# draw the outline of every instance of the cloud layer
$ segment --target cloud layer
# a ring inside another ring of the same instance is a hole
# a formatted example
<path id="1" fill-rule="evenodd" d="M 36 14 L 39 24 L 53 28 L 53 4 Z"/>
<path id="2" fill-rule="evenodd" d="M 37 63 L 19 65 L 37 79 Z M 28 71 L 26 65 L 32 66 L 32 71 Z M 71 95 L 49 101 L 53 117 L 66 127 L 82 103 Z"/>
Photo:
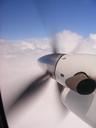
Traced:
<path id="1" fill-rule="evenodd" d="M 42 39 L 28 39 L 24 40 L 12 41 L 1 39 L 0 40 L 0 57 L 8 57 L 8 58 L 24 55 L 32 55 L 32 54 L 40 51 L 41 53 L 41 51 L 45 52 L 43 51 L 51 52 L 51 47 L 50 43 L 52 39 L 44 38 Z M 55 37 L 57 41 L 56 44 L 57 42 L 56 46 L 57 45 L 60 52 L 64 52 L 68 53 L 72 52 L 81 53 L 88 53 L 95 54 L 96 52 L 96 34 L 91 34 L 87 37 L 84 37 L 74 32 L 68 31 L 70 30 L 65 30 L 65 31 L 57 33 Z"/>

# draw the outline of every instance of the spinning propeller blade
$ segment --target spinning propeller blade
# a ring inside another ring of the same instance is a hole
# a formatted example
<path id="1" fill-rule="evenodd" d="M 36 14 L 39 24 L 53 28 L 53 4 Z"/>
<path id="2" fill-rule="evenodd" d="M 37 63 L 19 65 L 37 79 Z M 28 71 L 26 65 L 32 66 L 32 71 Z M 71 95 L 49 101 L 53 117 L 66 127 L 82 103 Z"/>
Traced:
<path id="1" fill-rule="evenodd" d="M 55 54 L 59 52 L 57 45 L 58 43 L 55 35 L 52 39 L 51 44 L 52 52 Z"/>
<path id="2" fill-rule="evenodd" d="M 41 90 L 42 90 L 45 85 L 48 81 L 50 77 L 50 73 L 46 71 L 44 74 L 38 77 L 33 81 L 27 85 L 27 89 L 26 87 L 25 90 L 17 97 L 16 98 L 10 106 L 8 110 L 8 113 L 11 109 L 12 111 L 12 107 L 13 108 L 19 104 L 19 103 L 24 102 L 24 100 L 30 96 L 32 96 L 39 92 Z"/>

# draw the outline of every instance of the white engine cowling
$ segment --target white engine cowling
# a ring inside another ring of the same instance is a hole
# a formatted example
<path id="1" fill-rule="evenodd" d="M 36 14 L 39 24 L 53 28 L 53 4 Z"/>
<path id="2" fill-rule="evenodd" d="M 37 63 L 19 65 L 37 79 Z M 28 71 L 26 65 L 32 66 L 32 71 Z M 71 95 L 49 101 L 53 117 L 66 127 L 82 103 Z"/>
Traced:
<path id="1" fill-rule="evenodd" d="M 55 74 L 55 78 L 57 82 L 58 82 L 62 85 L 66 86 L 72 89 L 72 90 L 80 92 L 82 94 L 84 93 L 86 94 L 90 93 L 94 91 L 96 87 L 96 71 L 95 67 L 96 63 L 96 56 L 94 55 L 82 55 L 78 54 L 76 55 L 63 55 L 59 60 L 56 66 Z M 86 90 L 90 92 L 83 92 L 85 91 L 86 91 Z M 82 92 L 81 92 L 79 91 L 83 91 Z"/>

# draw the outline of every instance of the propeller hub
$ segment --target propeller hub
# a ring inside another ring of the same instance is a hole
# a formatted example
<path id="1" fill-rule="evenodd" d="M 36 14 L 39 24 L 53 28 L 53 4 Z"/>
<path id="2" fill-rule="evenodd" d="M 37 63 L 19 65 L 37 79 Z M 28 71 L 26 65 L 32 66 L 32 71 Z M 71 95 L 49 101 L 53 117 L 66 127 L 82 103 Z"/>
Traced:
<path id="1" fill-rule="evenodd" d="M 54 74 L 56 66 L 58 61 L 62 56 L 63 55 L 65 54 L 55 53 L 54 54 L 50 54 L 43 56 L 38 59 L 39 63 L 43 65 L 46 65 L 47 67 L 48 73 L 49 71 L 52 75 L 52 77 L 55 77 Z"/>

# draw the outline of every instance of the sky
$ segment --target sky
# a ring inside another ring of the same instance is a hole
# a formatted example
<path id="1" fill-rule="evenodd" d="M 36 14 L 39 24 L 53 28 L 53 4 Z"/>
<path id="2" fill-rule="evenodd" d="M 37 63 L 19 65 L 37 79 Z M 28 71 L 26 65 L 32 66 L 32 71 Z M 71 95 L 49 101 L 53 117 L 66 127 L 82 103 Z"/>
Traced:
<path id="1" fill-rule="evenodd" d="M 77 33 L 82 35 L 83 36 L 87 36 L 91 33 L 96 33 L 96 4 L 95 0 L 0 0 L 0 38 L 12 40 L 15 40 L 35 38 L 49 37 L 52 34 L 63 31 L 64 30 L 69 30 Z"/>

